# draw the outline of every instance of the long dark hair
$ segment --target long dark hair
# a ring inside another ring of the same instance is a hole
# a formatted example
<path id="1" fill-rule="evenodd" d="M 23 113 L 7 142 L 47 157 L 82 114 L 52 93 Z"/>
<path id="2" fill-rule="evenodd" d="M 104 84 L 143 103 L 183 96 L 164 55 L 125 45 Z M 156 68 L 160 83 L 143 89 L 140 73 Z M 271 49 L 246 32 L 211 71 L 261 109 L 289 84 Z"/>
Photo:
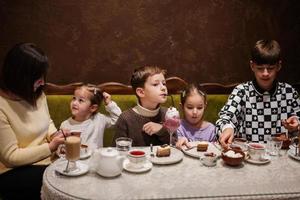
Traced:
<path id="1" fill-rule="evenodd" d="M 34 91 L 34 82 L 41 78 L 46 78 L 47 71 L 49 66 L 48 59 L 44 52 L 33 43 L 21 43 L 14 46 L 7 54 L 4 60 L 4 63 L 0 75 L 0 88 L 6 92 L 10 92 L 14 94 L 23 99 L 31 105 L 36 107 L 36 102 L 42 93 L 43 88 L 41 87 Z"/>

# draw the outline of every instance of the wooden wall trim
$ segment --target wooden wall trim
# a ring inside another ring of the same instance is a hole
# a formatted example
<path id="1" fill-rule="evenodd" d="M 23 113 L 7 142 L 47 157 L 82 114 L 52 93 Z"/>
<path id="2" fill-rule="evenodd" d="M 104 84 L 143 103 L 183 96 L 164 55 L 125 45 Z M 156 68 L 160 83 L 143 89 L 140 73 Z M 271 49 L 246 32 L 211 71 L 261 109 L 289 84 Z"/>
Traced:
<path id="1" fill-rule="evenodd" d="M 73 94 L 74 89 L 79 86 L 83 84 L 82 82 L 78 82 L 76 83 L 72 83 L 64 85 L 59 85 L 51 83 L 46 83 L 45 88 L 45 93 L 49 95 L 55 95 L 53 94 L 64 95 L 62 94 L 68 95 Z M 96 85 L 104 91 L 108 92 L 110 94 L 134 94 L 130 85 L 126 85 L 121 83 L 115 82 L 105 82 L 107 83 L 103 83 Z M 200 85 L 207 94 L 230 94 L 234 88 L 239 83 L 234 83 L 226 85 L 224 85 L 217 83 L 201 83 Z M 166 81 L 169 95 L 170 94 L 178 94 L 186 87 L 187 83 L 186 81 L 178 77 L 170 77 L 166 79 Z M 292 85 L 298 92 L 300 92 L 300 83 L 297 83 Z"/>

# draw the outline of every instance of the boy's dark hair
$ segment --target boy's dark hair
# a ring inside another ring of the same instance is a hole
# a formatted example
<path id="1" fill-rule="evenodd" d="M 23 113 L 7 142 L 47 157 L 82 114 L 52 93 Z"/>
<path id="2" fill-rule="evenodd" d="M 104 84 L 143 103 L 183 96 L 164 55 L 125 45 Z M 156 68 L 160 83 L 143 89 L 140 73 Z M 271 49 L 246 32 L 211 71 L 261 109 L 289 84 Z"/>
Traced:
<path id="1" fill-rule="evenodd" d="M 103 91 L 95 85 L 91 84 L 84 84 L 80 86 L 75 89 L 85 88 L 92 94 L 90 100 L 91 101 L 91 105 L 94 105 L 95 104 L 99 106 L 99 108 L 103 99 Z M 92 114 L 95 114 L 99 111 L 96 111 Z"/>
<path id="2" fill-rule="evenodd" d="M 280 46 L 278 42 L 274 40 L 261 40 L 257 41 L 254 47 L 251 52 L 251 60 L 258 65 L 268 64 L 273 65 L 278 63 L 281 59 L 281 53 Z"/>
<path id="3" fill-rule="evenodd" d="M 7 54 L 4 60 L 4 64 L 0 73 L 0 88 L 5 91 L 9 91 L 23 99 L 31 105 L 36 107 L 36 102 L 42 93 L 44 87 L 40 87 L 34 92 L 34 83 L 40 78 L 46 78 L 47 71 L 49 66 L 48 58 L 42 50 L 32 43 L 21 43 L 14 46 Z"/>
<path id="4" fill-rule="evenodd" d="M 185 89 L 182 91 L 180 96 L 181 98 L 181 103 L 183 106 L 186 101 L 187 97 L 191 96 L 191 93 L 195 92 L 199 94 L 199 95 L 203 97 L 205 105 L 207 102 L 207 97 L 206 93 L 202 90 L 200 85 L 198 84 L 192 84 L 194 83 L 187 85 Z"/>
<path id="5" fill-rule="evenodd" d="M 166 73 L 166 70 L 164 70 L 156 66 L 146 66 L 144 67 L 140 67 L 134 70 L 134 72 L 131 77 L 131 85 L 133 90 L 134 90 L 135 92 L 138 87 L 144 88 L 144 85 L 149 76 L 153 76 L 153 75 L 162 73 L 165 77 Z"/>

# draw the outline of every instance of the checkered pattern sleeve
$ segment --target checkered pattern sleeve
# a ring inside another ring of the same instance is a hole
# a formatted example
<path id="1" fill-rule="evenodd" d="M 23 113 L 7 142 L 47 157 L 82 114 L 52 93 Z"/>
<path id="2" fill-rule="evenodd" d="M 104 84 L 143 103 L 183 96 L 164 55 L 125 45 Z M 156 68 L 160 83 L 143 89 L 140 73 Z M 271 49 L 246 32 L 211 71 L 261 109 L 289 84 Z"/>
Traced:
<path id="1" fill-rule="evenodd" d="M 216 123 L 216 132 L 219 136 L 224 126 L 230 124 L 234 129 L 234 134 L 238 133 L 239 127 L 239 121 L 244 119 L 243 115 L 244 116 L 242 108 L 244 107 L 245 103 L 245 89 L 243 84 L 239 84 L 241 85 L 236 86 L 229 97 L 227 102 L 224 106 L 219 113 L 219 118 Z"/>
<path id="2" fill-rule="evenodd" d="M 298 117 L 298 121 L 300 121 L 300 97 L 298 92 L 293 88 L 292 87 L 293 91 L 293 93 L 292 91 L 293 96 L 291 104 L 292 110 L 292 114 L 290 115 L 294 115 Z"/>

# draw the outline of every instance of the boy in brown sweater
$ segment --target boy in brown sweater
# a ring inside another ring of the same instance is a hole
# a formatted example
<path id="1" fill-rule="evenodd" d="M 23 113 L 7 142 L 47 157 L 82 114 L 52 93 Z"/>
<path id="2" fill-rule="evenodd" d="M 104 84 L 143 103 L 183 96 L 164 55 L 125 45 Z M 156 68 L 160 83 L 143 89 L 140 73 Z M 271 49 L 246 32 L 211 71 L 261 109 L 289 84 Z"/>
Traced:
<path id="1" fill-rule="evenodd" d="M 145 67 L 141 67 L 136 69 L 133 74 L 131 78 L 131 84 L 134 91 L 138 99 L 137 105 L 136 106 L 125 111 L 120 115 L 118 120 L 115 126 L 116 130 L 113 142 L 115 146 L 115 139 L 121 137 L 130 137 L 133 141 L 131 146 L 148 146 L 151 144 L 156 145 L 169 144 L 169 134 L 167 130 L 163 127 L 162 123 L 164 120 L 165 114 L 167 109 L 160 107 L 160 104 L 166 102 L 168 93 L 167 90 L 165 76 L 166 71 L 154 66 L 147 66 Z"/>

